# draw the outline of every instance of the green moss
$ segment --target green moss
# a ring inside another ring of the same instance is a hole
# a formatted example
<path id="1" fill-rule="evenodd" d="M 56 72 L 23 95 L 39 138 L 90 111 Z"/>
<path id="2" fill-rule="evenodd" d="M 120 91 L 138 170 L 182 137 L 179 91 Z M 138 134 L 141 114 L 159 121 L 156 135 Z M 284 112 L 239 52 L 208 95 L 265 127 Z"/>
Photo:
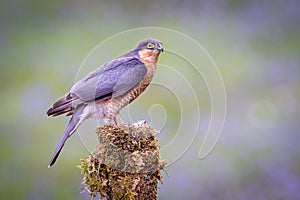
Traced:
<path id="1" fill-rule="evenodd" d="M 126 199 L 130 200 L 135 199 L 157 199 L 157 182 L 163 180 L 160 171 L 165 166 L 165 161 L 161 162 L 154 129 L 149 126 L 143 126 L 121 125 L 122 126 L 107 125 L 98 127 L 96 131 L 98 136 L 99 142 L 94 152 L 86 159 L 82 159 L 80 167 L 84 176 L 83 183 L 93 199 L 99 192 L 102 197 L 106 197 L 108 200 L 113 199 Z"/>

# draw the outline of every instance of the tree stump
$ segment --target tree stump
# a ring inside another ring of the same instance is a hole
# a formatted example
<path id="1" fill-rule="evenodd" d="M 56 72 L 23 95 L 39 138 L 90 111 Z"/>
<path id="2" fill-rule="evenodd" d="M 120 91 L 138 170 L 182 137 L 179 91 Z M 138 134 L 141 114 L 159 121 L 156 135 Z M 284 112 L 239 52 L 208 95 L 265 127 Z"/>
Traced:
<path id="1" fill-rule="evenodd" d="M 152 200 L 157 199 L 157 189 L 158 181 L 162 181 L 160 170 L 164 168 L 165 163 L 160 161 L 159 149 L 155 135 L 155 131 L 152 127 L 148 126 L 122 125 L 105 125 L 97 128 L 96 132 L 98 136 L 99 143 L 89 157 L 85 159 L 81 159 L 81 165 L 79 166 L 85 176 L 82 181 L 86 189 L 90 194 L 92 198 L 96 197 L 98 193 L 108 200 L 117 200 L 121 199 L 136 200 Z"/>

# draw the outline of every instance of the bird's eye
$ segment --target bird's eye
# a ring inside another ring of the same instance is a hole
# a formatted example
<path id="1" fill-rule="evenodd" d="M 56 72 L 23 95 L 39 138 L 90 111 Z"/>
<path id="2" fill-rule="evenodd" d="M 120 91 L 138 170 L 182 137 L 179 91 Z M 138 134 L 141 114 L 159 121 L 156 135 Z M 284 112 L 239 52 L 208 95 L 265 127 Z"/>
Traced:
<path id="1" fill-rule="evenodd" d="M 149 49 L 154 48 L 154 44 L 150 43 L 148 43 L 147 46 L 147 48 L 151 48 Z"/>

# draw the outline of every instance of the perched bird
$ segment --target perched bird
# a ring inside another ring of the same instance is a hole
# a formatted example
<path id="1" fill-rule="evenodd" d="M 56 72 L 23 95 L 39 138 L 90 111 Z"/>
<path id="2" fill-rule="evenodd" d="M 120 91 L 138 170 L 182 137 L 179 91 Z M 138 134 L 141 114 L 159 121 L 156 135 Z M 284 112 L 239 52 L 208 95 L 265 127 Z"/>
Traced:
<path id="1" fill-rule="evenodd" d="M 72 116 L 56 149 L 48 167 L 53 166 L 66 141 L 76 130 L 83 121 L 88 118 L 99 118 L 104 119 L 105 123 L 112 123 L 112 119 L 117 124 L 116 116 L 122 108 L 130 103 L 138 97 L 147 87 L 149 85 L 156 70 L 156 65 L 159 55 L 163 50 L 162 41 L 155 39 L 148 39 L 139 43 L 137 47 L 121 57 L 106 63 L 90 73 L 84 78 L 76 83 L 67 94 L 55 102 L 47 112 L 47 115 L 54 117 L 65 113 L 68 116 Z M 119 115 L 122 124 L 124 122 Z"/>

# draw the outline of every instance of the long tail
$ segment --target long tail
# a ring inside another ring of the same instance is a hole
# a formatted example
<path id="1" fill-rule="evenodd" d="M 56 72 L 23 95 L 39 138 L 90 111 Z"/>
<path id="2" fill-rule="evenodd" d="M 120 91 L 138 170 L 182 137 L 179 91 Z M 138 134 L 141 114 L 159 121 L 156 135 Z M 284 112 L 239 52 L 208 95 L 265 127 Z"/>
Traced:
<path id="1" fill-rule="evenodd" d="M 76 130 L 80 124 L 84 119 L 81 118 L 81 114 L 82 114 L 84 109 L 86 106 L 87 105 L 82 105 L 77 108 L 76 108 L 74 113 L 73 113 L 72 117 L 69 122 L 59 143 L 58 144 L 49 164 L 48 167 L 49 168 L 54 164 L 58 157 L 66 141 Z"/>

